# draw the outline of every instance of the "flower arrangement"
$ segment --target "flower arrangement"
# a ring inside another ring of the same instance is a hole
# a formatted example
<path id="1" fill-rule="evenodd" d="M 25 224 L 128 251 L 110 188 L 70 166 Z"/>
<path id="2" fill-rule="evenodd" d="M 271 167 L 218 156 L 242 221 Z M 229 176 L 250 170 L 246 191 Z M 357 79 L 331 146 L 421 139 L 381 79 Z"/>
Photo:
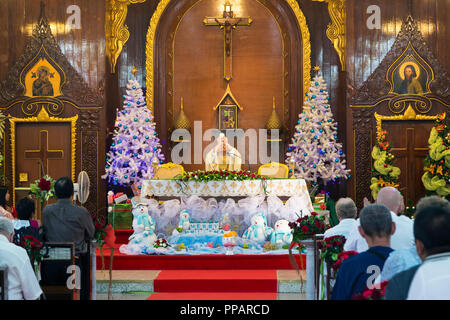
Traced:
<path id="1" fill-rule="evenodd" d="M 183 182 L 192 181 L 206 182 L 209 181 L 221 181 L 228 180 L 233 181 L 256 180 L 265 180 L 269 179 L 258 174 L 247 171 L 231 171 L 227 170 L 213 171 L 206 171 L 198 170 L 193 172 L 187 172 L 178 180 Z"/>
<path id="2" fill-rule="evenodd" d="M 383 282 L 375 284 L 369 288 L 366 288 L 363 292 L 359 294 L 355 294 L 352 298 L 352 300 L 384 300 L 386 287 L 387 287 L 388 281 L 383 281 Z"/>
<path id="3" fill-rule="evenodd" d="M 157 240 L 156 240 L 154 244 L 154 248 L 166 248 L 170 247 L 170 245 L 167 241 L 166 239 L 162 238 Z"/>
<path id="4" fill-rule="evenodd" d="M 36 197 L 40 199 L 41 207 L 43 207 L 44 203 L 50 199 L 51 198 L 55 198 L 55 194 L 54 189 L 55 180 L 46 174 L 45 176 L 34 182 L 34 183 L 30 184 L 30 190 Z"/>
<path id="5" fill-rule="evenodd" d="M 382 187 L 389 186 L 396 188 L 399 186 L 399 177 L 401 172 L 399 168 L 394 166 L 394 156 L 391 151 L 391 147 L 386 137 L 387 135 L 387 131 L 382 131 L 377 134 L 377 142 L 372 151 L 372 157 L 374 160 L 372 171 L 371 183 L 370 190 L 371 188 L 372 197 L 376 200 L 379 191 Z"/>
<path id="6" fill-rule="evenodd" d="M 354 255 L 358 254 L 358 252 L 356 251 L 344 251 L 338 254 L 336 262 L 333 264 L 332 265 L 332 269 L 336 272 L 338 271 L 343 261 Z"/>
<path id="7" fill-rule="evenodd" d="M 289 225 L 292 230 L 293 228 L 293 238 L 292 242 L 298 244 L 300 241 L 313 238 L 314 235 L 324 233 L 328 226 L 326 225 L 325 220 L 325 216 L 319 215 L 315 212 L 313 212 L 308 216 L 302 216 L 298 218 L 295 222 L 290 222 Z"/>
<path id="8" fill-rule="evenodd" d="M 24 248 L 26 250 L 29 257 L 32 265 L 34 265 L 35 262 L 40 263 L 42 260 L 44 256 L 41 252 L 42 247 L 43 249 L 43 244 L 41 241 L 34 237 L 30 235 L 24 235 L 21 240 L 20 242 L 20 246 Z"/>
<path id="9" fill-rule="evenodd" d="M 115 240 L 116 240 L 113 228 L 111 224 L 107 224 L 103 218 L 94 216 L 92 217 L 95 229 L 93 240 L 97 243 L 101 255 L 102 263 L 102 270 L 104 270 L 104 265 L 103 246 L 105 243 L 112 249 L 114 249 Z"/>
<path id="10" fill-rule="evenodd" d="M 301 216 L 294 222 L 290 222 L 289 226 L 293 231 L 293 239 L 289 248 L 289 258 L 291 263 L 295 268 L 299 272 L 301 281 L 301 290 L 303 290 L 303 280 L 297 263 L 292 253 L 292 250 L 297 244 L 299 252 L 301 268 L 303 268 L 303 260 L 302 256 L 301 251 L 305 248 L 301 241 L 313 238 L 315 234 L 323 234 L 328 227 L 325 222 L 325 216 L 319 215 L 315 212 L 313 212 L 308 216 Z"/>
<path id="11" fill-rule="evenodd" d="M 329 266 L 333 265 L 338 259 L 339 254 L 344 251 L 343 249 L 346 239 L 344 236 L 337 235 L 335 236 L 329 237 L 317 243 L 318 248 L 320 252 L 320 270 L 321 278 L 324 279 L 324 272 L 325 262 Z M 322 281 L 322 295 L 321 300 L 325 299 L 325 291 L 324 289 L 325 281 Z"/>

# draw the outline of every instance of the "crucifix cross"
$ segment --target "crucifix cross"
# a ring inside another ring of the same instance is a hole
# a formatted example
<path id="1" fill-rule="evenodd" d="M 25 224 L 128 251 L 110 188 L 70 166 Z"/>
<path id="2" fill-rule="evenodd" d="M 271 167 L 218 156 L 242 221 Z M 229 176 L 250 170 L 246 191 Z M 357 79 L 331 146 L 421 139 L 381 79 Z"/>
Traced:
<path id="1" fill-rule="evenodd" d="M 42 177 L 47 172 L 48 166 L 48 159 L 63 159 L 64 157 L 63 150 L 48 150 L 48 130 L 40 130 L 40 150 L 25 150 L 25 159 L 36 159 L 40 160 L 42 170 L 43 170 Z"/>
<path id="2" fill-rule="evenodd" d="M 207 17 L 203 20 L 204 26 L 218 26 L 224 30 L 224 78 L 228 83 L 232 77 L 232 31 L 238 26 L 248 26 L 252 23 L 252 19 L 249 17 L 234 17 L 234 13 L 231 10 L 231 5 L 227 2 L 225 5 L 222 17 Z"/>

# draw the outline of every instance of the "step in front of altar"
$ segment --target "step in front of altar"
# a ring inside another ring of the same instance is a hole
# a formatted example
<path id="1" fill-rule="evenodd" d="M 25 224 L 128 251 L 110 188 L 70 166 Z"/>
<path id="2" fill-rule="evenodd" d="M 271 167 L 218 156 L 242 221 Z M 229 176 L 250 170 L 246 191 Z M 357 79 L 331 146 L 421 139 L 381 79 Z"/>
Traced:
<path id="1" fill-rule="evenodd" d="M 294 268 L 290 262 L 288 254 L 252 254 L 246 255 L 242 254 L 228 255 L 215 254 L 195 255 L 127 255 L 119 252 L 119 247 L 123 244 L 116 244 L 113 254 L 113 270 L 170 270 L 189 269 L 193 270 L 206 269 L 223 269 L 234 270 L 238 269 L 251 270 L 265 269 L 286 270 L 293 270 Z M 105 269 L 109 269 L 111 250 L 106 244 L 103 248 L 103 257 Z M 293 254 L 299 267 L 303 265 L 303 269 L 306 265 L 306 255 L 302 255 L 302 264 L 300 262 L 300 258 L 298 254 Z M 102 270 L 102 259 L 98 248 L 96 254 L 97 258 L 96 262 L 97 270 Z"/>
<path id="2" fill-rule="evenodd" d="M 229 298 L 233 300 L 233 293 L 236 293 L 239 299 L 250 300 L 253 293 L 266 294 L 275 293 L 278 299 L 301 299 L 300 294 L 301 289 L 300 278 L 297 272 L 293 270 L 261 270 L 257 272 L 246 270 L 236 270 L 232 271 L 226 270 L 179 270 L 163 275 L 160 270 L 114 270 L 112 274 L 112 284 L 111 291 L 113 296 L 136 300 L 141 300 L 155 293 L 153 299 L 164 299 L 165 295 L 175 300 L 179 297 L 183 298 L 183 294 L 191 294 L 191 299 L 196 300 L 195 294 L 200 292 L 212 294 L 208 298 L 212 300 Z M 97 282 L 96 286 L 97 298 L 101 300 L 107 298 L 109 273 L 107 270 L 98 270 L 97 275 Z M 302 270 L 303 286 L 303 293 L 306 287 L 306 273 Z M 235 286 L 220 286 L 225 281 Z M 276 277 L 269 277 L 265 274 L 273 272 Z M 198 300 L 204 300 L 200 296 Z"/>

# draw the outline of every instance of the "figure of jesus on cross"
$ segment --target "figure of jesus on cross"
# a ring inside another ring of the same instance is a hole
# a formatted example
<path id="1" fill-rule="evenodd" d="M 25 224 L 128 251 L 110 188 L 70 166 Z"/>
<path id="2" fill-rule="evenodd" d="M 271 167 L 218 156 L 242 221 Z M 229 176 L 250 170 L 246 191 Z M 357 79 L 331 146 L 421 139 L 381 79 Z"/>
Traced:
<path id="1" fill-rule="evenodd" d="M 220 29 L 224 29 L 224 77 L 227 82 L 231 81 L 232 75 L 232 31 L 238 26 L 249 26 L 252 22 L 251 17 L 234 17 L 231 4 L 227 1 L 224 6 L 223 17 L 206 17 L 203 21 L 206 26 L 220 26 Z"/>

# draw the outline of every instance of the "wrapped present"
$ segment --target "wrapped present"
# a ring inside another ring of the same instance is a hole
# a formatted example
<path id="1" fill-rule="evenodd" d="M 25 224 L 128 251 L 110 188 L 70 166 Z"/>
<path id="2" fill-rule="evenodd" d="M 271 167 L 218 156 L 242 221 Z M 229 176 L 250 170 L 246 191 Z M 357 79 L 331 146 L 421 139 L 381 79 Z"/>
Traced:
<path id="1" fill-rule="evenodd" d="M 133 216 L 132 211 L 132 205 L 127 203 L 123 203 L 119 204 L 115 204 L 111 206 L 111 211 L 108 216 L 108 222 L 113 226 L 114 230 L 123 229 L 132 229 Z"/>

